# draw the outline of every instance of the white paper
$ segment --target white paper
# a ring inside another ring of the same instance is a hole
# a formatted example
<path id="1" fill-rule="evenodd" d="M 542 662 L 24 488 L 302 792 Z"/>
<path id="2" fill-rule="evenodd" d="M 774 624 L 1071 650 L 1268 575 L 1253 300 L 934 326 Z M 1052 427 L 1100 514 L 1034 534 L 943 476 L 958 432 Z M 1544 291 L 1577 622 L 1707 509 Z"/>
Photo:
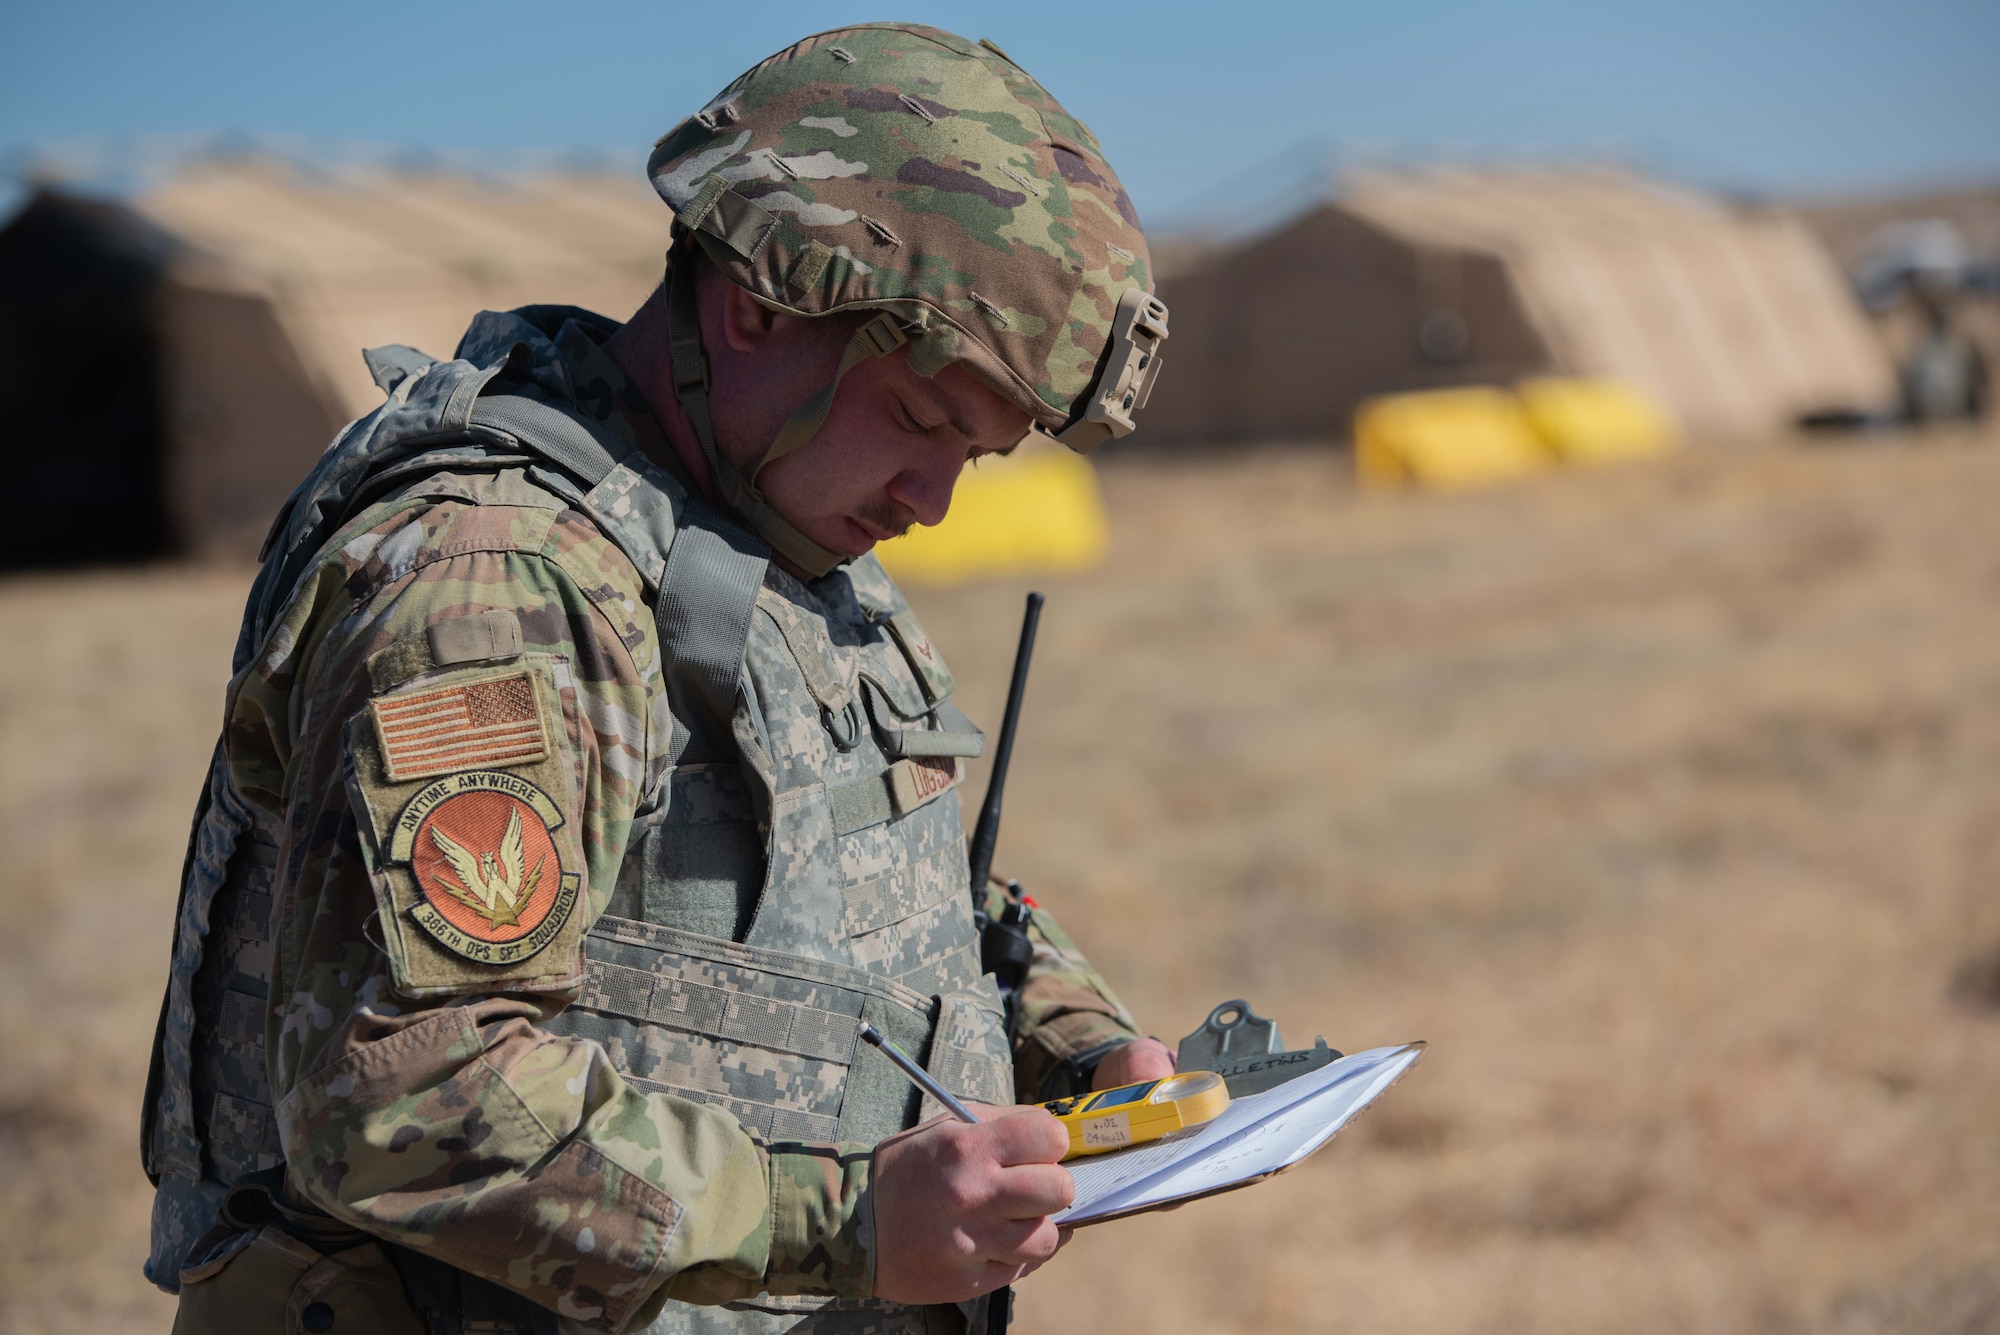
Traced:
<path id="1" fill-rule="evenodd" d="M 1226 1111 L 1207 1125 L 1152 1143 L 1071 1163 L 1077 1194 L 1070 1208 L 1054 1217 L 1057 1224 L 1069 1226 L 1242 1185 L 1294 1165 L 1315 1151 L 1386 1089 L 1423 1054 L 1422 1043 L 1363 1051 L 1263 1092 L 1234 1100 Z"/>

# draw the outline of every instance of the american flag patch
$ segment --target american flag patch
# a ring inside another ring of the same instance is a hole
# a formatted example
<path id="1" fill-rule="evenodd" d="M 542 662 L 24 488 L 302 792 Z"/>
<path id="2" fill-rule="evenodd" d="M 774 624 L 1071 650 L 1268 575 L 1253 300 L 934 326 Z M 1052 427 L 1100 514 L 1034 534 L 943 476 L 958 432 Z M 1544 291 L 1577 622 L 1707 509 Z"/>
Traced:
<path id="1" fill-rule="evenodd" d="M 528 673 L 377 699 L 371 702 L 389 780 L 398 782 L 481 766 L 510 765 L 542 759 L 548 753 L 545 734 Z"/>

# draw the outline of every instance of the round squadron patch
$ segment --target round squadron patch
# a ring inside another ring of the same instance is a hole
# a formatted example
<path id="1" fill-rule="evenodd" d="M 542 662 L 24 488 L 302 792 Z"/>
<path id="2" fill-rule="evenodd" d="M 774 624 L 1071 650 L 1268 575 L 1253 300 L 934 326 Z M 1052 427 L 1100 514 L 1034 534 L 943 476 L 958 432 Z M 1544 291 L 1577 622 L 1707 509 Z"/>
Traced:
<path id="1" fill-rule="evenodd" d="M 556 938 L 575 907 L 580 876 L 564 869 L 553 831 L 563 824 L 561 812 L 543 790 L 513 774 L 496 771 L 462 771 L 428 784 L 412 797 L 397 820 L 390 847 L 390 863 L 407 866 L 422 897 L 409 909 L 410 917 L 445 948 L 471 961 L 499 966 L 513 965 L 534 955 Z"/>

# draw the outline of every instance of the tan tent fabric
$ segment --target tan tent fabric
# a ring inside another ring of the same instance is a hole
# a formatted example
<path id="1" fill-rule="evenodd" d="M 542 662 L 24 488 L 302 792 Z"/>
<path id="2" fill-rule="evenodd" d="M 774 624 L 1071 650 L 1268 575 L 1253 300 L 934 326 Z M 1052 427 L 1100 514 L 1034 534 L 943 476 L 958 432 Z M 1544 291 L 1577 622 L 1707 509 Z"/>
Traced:
<path id="1" fill-rule="evenodd" d="M 1171 337 L 1163 369 L 1132 447 L 1248 439 L 1304 439 L 1346 435 L 1354 408 L 1369 395 L 1473 383 L 1502 383 L 1552 368 L 1543 340 L 1532 328 L 1504 264 L 1493 256 L 1412 241 L 1337 207 L 1321 207 L 1254 242 L 1204 256 L 1185 256 L 1158 288 L 1170 307 Z M 1448 315 L 1462 321 L 1464 347 L 1448 361 L 1428 358 L 1421 348 L 1427 320 Z"/>
<path id="2" fill-rule="evenodd" d="M 272 513 L 341 424 L 381 402 L 359 354 L 364 347 L 401 342 L 443 358 L 476 312 L 544 302 L 581 305 L 622 320 L 636 308 L 659 278 L 671 215 L 635 171 L 633 181 L 555 175 L 498 182 L 445 174 L 346 173 L 316 177 L 279 162 L 253 160 L 198 165 L 136 201 L 139 210 L 188 245 L 161 295 L 166 389 L 174 447 L 169 489 L 183 543 L 201 553 L 235 556 L 252 554 Z"/>
<path id="3" fill-rule="evenodd" d="M 1843 278 L 1812 235 L 1793 219 L 1737 211 L 1697 194 L 1613 170 L 1456 168 L 1414 172 L 1372 172 L 1349 178 L 1338 197 L 1273 235 L 1189 261 L 1161 286 L 1173 314 L 1173 361 L 1148 419 L 1169 418 L 1163 434 L 1183 439 L 1346 434 L 1353 407 L 1364 395 L 1457 383 L 1500 383 L 1537 371 L 1628 380 L 1653 396 L 1693 435 L 1741 437 L 1783 429 L 1802 412 L 1832 406 L 1883 407 L 1895 394 L 1891 366 Z M 1210 348 L 1230 367 L 1323 365 L 1316 379 L 1295 374 L 1253 396 L 1229 391 L 1185 369 Z M 1463 349 L 1457 353 L 1424 338 L 1426 321 L 1461 320 Z M 1368 372 L 1356 384 L 1356 346 Z"/>

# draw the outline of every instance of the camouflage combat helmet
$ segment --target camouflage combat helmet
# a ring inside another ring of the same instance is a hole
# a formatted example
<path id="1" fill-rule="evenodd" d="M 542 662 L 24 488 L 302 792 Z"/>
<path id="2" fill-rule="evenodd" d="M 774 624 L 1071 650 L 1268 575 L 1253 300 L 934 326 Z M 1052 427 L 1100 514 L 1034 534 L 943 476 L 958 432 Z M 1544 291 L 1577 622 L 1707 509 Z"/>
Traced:
<path id="1" fill-rule="evenodd" d="M 1158 372 L 1168 313 L 1151 291 L 1146 242 L 1129 199 L 1091 133 L 997 47 L 919 25 L 867 24 L 812 36 L 759 64 L 656 143 L 648 176 L 676 213 L 677 254 L 696 243 L 725 275 L 772 308 L 802 316 L 880 310 L 850 338 L 834 380 L 792 417 L 746 476 L 720 458 L 714 446 L 693 285 L 669 275 L 675 389 L 701 441 L 723 499 L 781 552 L 815 576 L 843 559 L 812 542 L 765 504 L 754 486 L 760 469 L 809 441 L 830 408 L 839 379 L 858 362 L 909 344 L 912 367 L 926 377 L 955 361 L 1032 417 L 1033 427 L 1082 452 L 1130 431 Z"/>

